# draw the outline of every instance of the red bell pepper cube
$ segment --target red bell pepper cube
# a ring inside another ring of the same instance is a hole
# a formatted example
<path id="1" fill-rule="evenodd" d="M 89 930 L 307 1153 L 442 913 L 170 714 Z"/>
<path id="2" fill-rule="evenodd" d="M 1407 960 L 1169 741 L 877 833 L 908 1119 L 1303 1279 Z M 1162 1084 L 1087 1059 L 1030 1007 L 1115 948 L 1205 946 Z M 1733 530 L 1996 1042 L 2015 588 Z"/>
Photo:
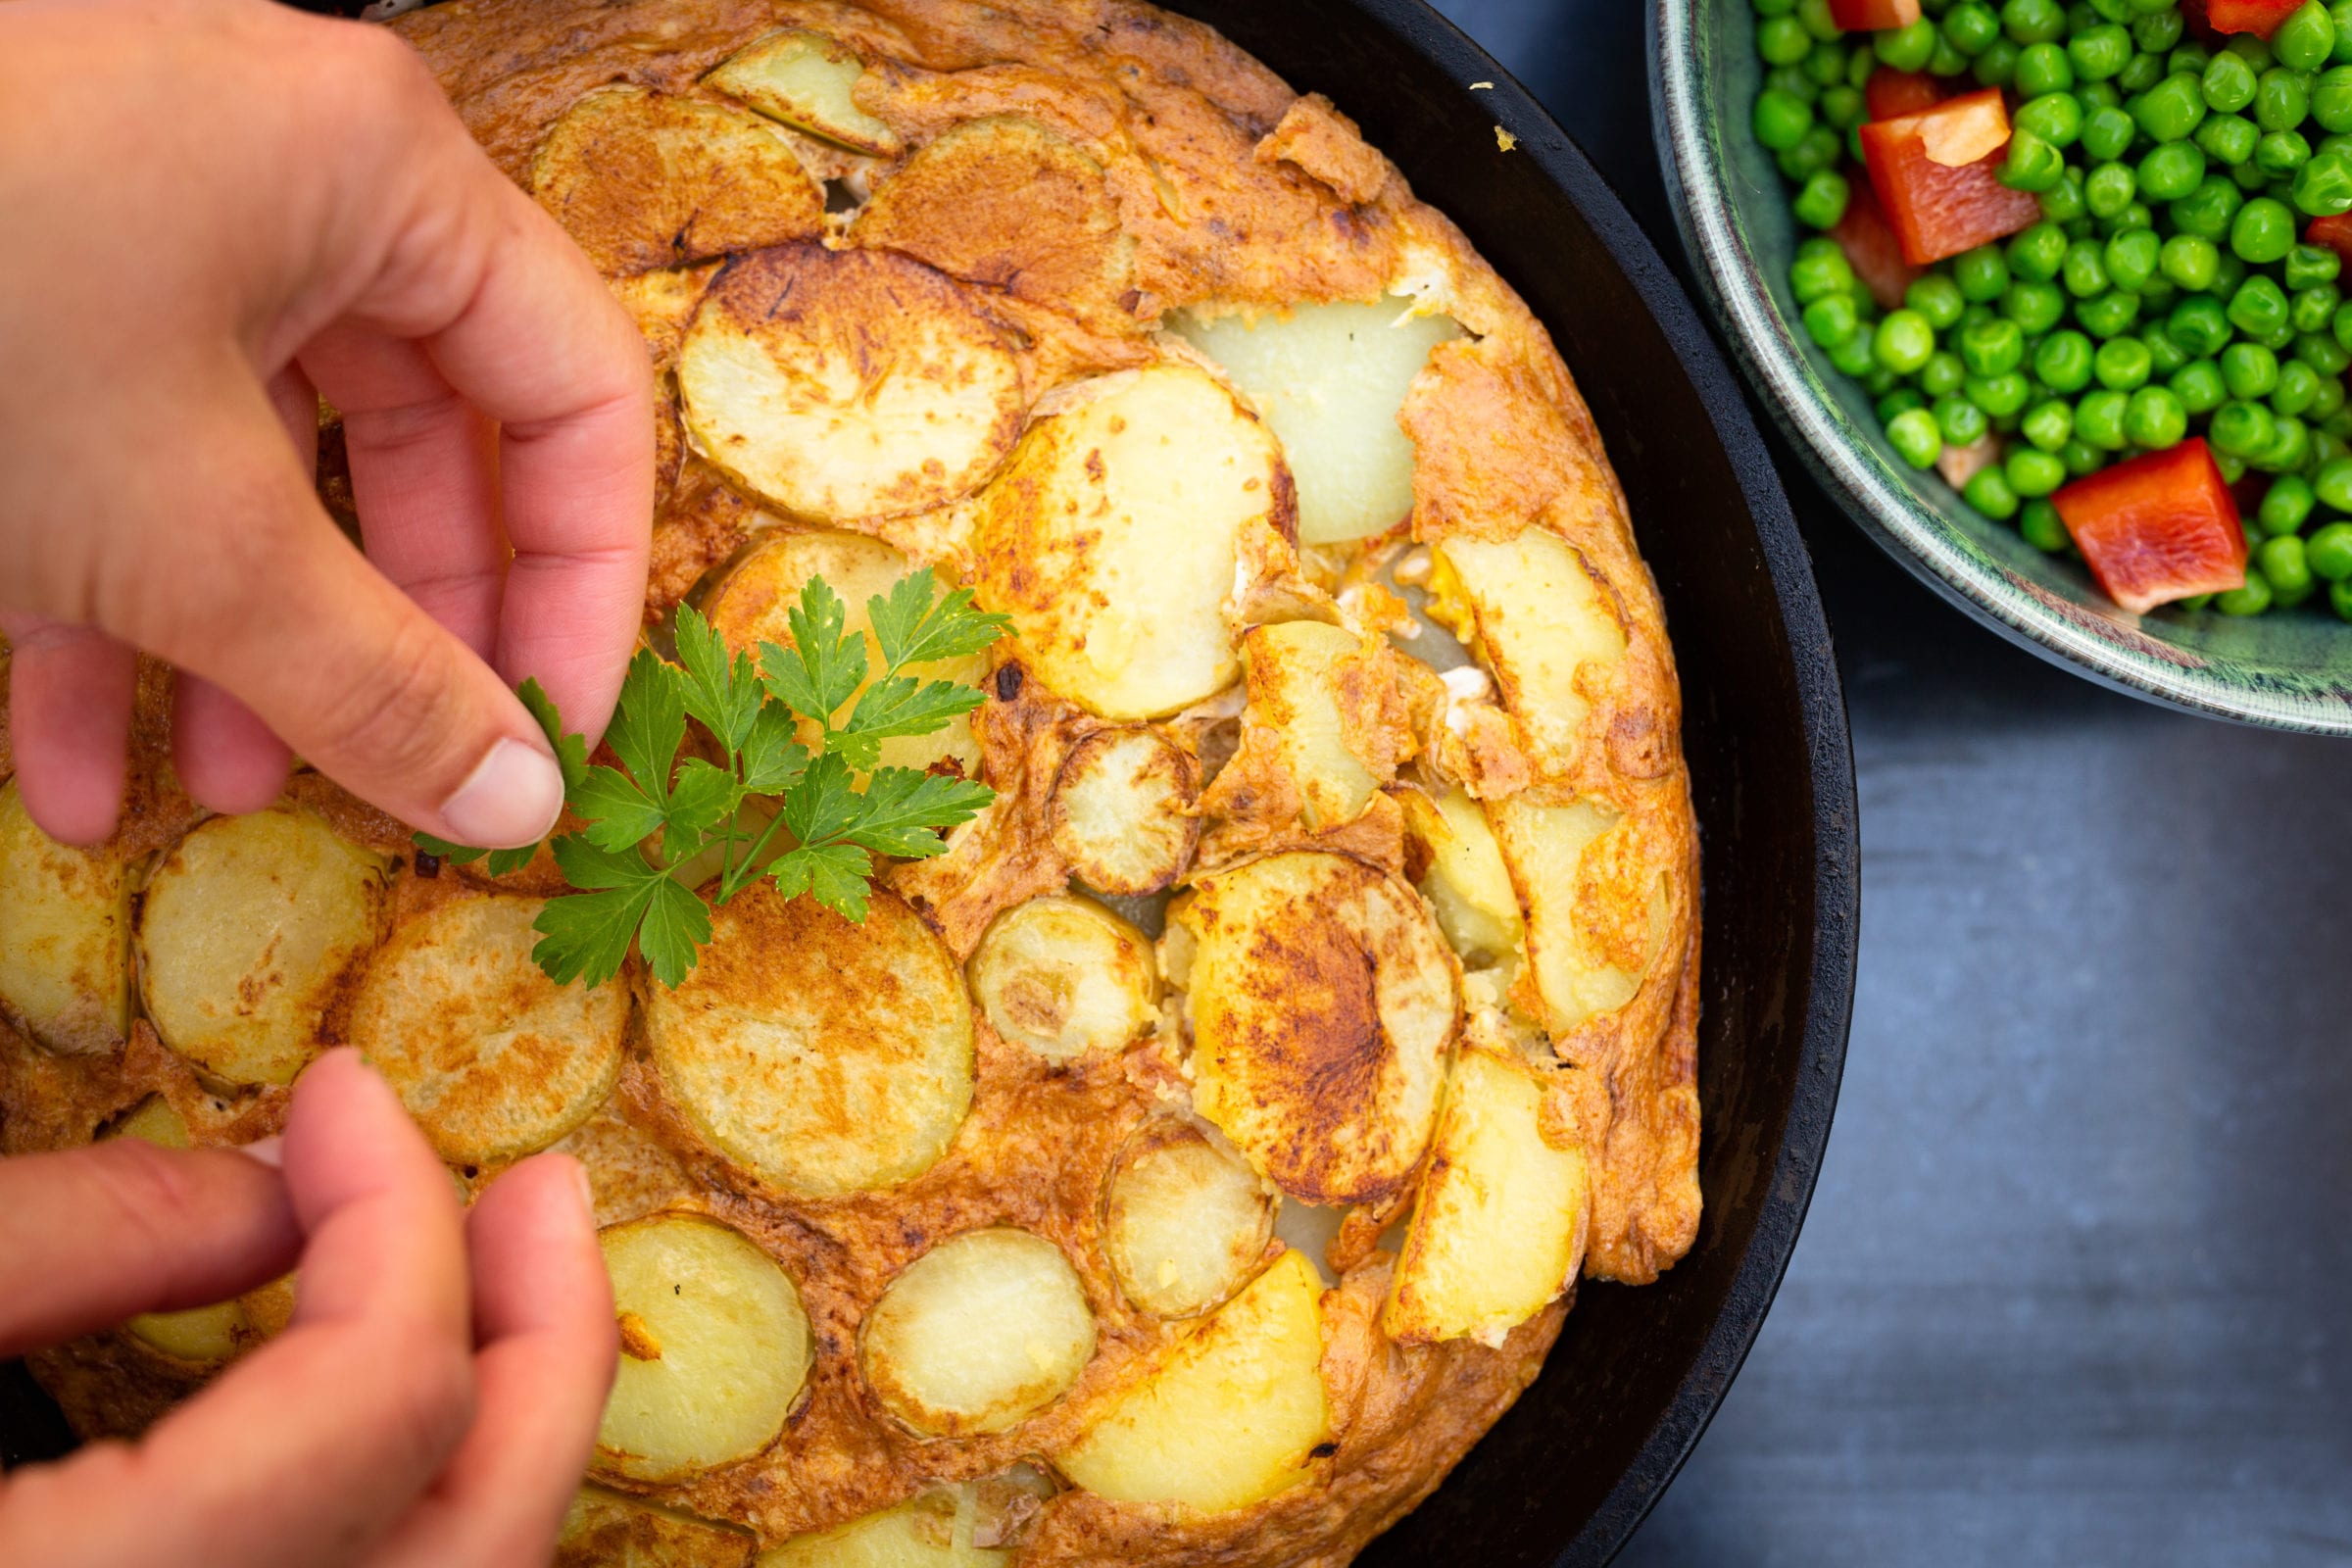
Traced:
<path id="1" fill-rule="evenodd" d="M 2040 204 L 2034 194 L 2001 186 L 1996 175 L 2006 156 L 2005 144 L 1969 163 L 1948 167 L 1928 156 L 1928 137 L 2000 107 L 2000 89 L 1987 88 L 1947 100 L 1928 110 L 1890 120 L 1864 123 L 1858 130 L 1871 182 L 1908 264 L 1920 268 L 2020 230 L 2040 220 Z"/>
<path id="2" fill-rule="evenodd" d="M 2169 601 L 2244 586 L 2247 549 L 2238 508 L 2201 436 L 2070 482 L 2051 497 L 2060 516 L 2101 589 L 2124 609 L 2139 614 Z"/>
<path id="3" fill-rule="evenodd" d="M 2328 247 L 2348 262 L 2352 262 L 2352 213 L 2315 218 L 2307 226 L 2304 238 L 2307 244 Z"/>
<path id="4" fill-rule="evenodd" d="M 1923 72 L 1900 72 L 1882 66 L 1874 71 L 1865 84 L 1864 95 L 1868 119 L 1874 122 L 1900 118 L 1930 109 L 1942 101 L 1944 93 L 1935 77 Z"/>
<path id="5" fill-rule="evenodd" d="M 1877 30 L 1905 27 L 1919 21 L 1922 14 L 1920 0 L 1829 0 L 1829 11 L 1836 25 L 1843 31 Z"/>
<path id="6" fill-rule="evenodd" d="M 2217 33 L 2254 33 L 2267 39 L 2301 5 L 2301 0 L 2205 0 L 2205 23 Z"/>
<path id="7" fill-rule="evenodd" d="M 1920 272 L 1905 263 L 1898 241 L 1866 180 L 1855 180 L 1852 184 L 1846 212 L 1828 234 L 1840 245 L 1855 274 L 1882 310 L 1892 310 L 1902 303 L 1906 291 Z"/>

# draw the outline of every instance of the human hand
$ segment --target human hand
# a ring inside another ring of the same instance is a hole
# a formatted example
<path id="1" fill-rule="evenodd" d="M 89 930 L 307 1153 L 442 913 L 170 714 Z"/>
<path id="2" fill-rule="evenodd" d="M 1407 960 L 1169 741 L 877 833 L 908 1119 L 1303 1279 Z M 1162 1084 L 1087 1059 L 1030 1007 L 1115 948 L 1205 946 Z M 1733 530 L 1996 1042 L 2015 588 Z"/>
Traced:
<path id="1" fill-rule="evenodd" d="M 579 1166 L 566 1156 L 541 1154 L 508 1169 L 467 1209 L 388 1087 L 347 1051 L 321 1056 L 300 1080 L 281 1146 L 282 1173 L 240 1152 L 168 1152 L 125 1138 L 83 1151 L 0 1161 L 0 1262 L 13 1284 L 0 1298 L 0 1357 L 153 1311 L 204 1304 L 260 1285 L 299 1262 L 298 1302 L 291 1325 L 131 1446 L 106 1444 L 0 1482 L 0 1561 L 57 1568 L 122 1568 L 158 1562 L 246 1568 L 363 1563 L 371 1568 L 503 1568 L 543 1560 L 585 1465 L 617 1354 L 612 1305 Z"/>
<path id="2" fill-rule="evenodd" d="M 18 784 L 32 818 L 58 840 L 95 843 L 115 826 L 139 648 L 178 666 L 174 762 L 192 798 L 224 813 L 260 808 L 281 786 L 292 749 L 355 793 L 434 835 L 494 848 L 532 842 L 554 822 L 563 785 L 543 735 L 509 687 L 536 675 L 572 727 L 595 737 L 610 713 L 637 625 L 645 576 L 653 466 L 648 360 L 629 320 L 560 228 L 488 162 L 407 45 L 381 28 L 305 16 L 263 0 L 17 0 L 0 7 L 0 202 L 12 236 L 0 255 L 0 625 L 14 644 L 11 721 Z M 352 550 L 313 495 L 317 393 L 342 411 L 367 555 Z"/>

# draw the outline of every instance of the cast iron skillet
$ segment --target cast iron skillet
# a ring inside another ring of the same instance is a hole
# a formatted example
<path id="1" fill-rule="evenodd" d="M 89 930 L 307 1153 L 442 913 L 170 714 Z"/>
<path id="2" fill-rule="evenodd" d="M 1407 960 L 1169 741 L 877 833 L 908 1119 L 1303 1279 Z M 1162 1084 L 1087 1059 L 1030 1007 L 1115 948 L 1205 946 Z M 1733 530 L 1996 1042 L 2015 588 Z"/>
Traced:
<path id="1" fill-rule="evenodd" d="M 1703 1014 L 1699 1040 L 1704 1217 L 1692 1253 L 1653 1287 L 1586 1286 L 1539 1380 L 1427 1502 L 1363 1553 L 1361 1564 L 1598 1564 L 1613 1556 L 1661 1494 L 1710 1419 L 1752 1342 L 1792 1249 L 1829 1132 L 1848 1028 L 1857 932 L 1855 803 L 1845 717 L 1822 609 L 1788 508 L 1734 379 L 1656 252 L 1566 134 L 1482 51 L 1419 0 L 1162 0 L 1215 26 L 1300 89 L 1325 91 L 1519 290 L 1549 327 L 1590 403 L 1630 498 L 1638 536 L 1664 597 L 1684 687 L 1686 737 L 1704 843 Z M 0 1455 L 11 1462 L 61 1452 L 70 1441 L 55 1411 L 16 1366 L 0 1384 Z M 1497 122 L 1519 139 L 1513 151 L 1497 149 Z"/>

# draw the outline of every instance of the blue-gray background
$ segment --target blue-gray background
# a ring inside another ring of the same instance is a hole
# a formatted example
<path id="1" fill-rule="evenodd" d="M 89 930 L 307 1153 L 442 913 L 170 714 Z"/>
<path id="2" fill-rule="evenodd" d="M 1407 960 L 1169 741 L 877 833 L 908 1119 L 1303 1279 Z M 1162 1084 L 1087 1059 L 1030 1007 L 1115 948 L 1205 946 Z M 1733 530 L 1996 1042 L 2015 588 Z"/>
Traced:
<path id="1" fill-rule="evenodd" d="M 2192 720 L 2094 688 L 1997 640 L 1887 564 L 1784 461 L 1838 638 L 1860 781 L 1864 906 L 1860 986 L 1836 1132 L 1795 1259 L 1750 1359 L 1686 1470 L 1621 1561 L 1633 1565 L 2352 1564 L 2352 747 Z M 1642 0 L 1436 0 L 1553 111 L 1686 277 L 1649 131 Z"/>

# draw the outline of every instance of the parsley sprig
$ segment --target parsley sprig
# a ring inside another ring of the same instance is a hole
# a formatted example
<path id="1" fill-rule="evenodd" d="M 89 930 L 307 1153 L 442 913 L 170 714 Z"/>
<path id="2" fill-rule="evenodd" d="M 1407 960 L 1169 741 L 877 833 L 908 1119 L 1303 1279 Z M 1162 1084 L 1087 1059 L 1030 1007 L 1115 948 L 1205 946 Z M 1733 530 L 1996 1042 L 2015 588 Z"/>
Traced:
<path id="1" fill-rule="evenodd" d="M 550 901 L 536 920 L 535 960 L 556 982 L 601 984 L 618 972 L 633 943 L 661 984 L 679 985 L 711 936 L 710 905 L 669 873 L 678 864 L 718 849 L 715 904 L 723 905 L 764 875 L 788 898 L 808 894 L 851 920 L 864 919 L 875 856 L 917 859 L 944 852 L 943 830 L 970 819 L 995 797 L 981 783 L 879 763 L 885 739 L 929 734 L 983 703 L 982 692 L 957 682 L 918 680 L 907 667 L 982 652 L 1008 629 L 1006 617 L 977 611 L 966 588 L 940 595 L 927 567 L 868 600 L 868 616 L 883 667 L 870 684 L 865 636 L 846 630 L 846 607 L 821 577 L 811 579 L 788 613 L 791 646 L 762 641 L 758 656 L 734 652 L 691 606 L 676 612 L 676 663 L 642 649 L 631 662 L 607 738 L 619 766 L 590 764 L 583 737 L 564 733 L 554 705 L 533 680 L 520 695 L 553 743 L 566 784 L 566 804 L 586 826 L 552 840 L 553 858 L 575 893 Z M 418 847 L 460 865 L 482 859 L 493 876 L 520 868 L 537 847 L 490 852 L 416 835 Z M 680 755 L 690 717 L 707 729 L 722 760 Z M 741 809 L 751 799 L 774 800 L 774 815 L 755 832 Z M 781 854 L 769 855 L 780 831 L 792 841 Z"/>

